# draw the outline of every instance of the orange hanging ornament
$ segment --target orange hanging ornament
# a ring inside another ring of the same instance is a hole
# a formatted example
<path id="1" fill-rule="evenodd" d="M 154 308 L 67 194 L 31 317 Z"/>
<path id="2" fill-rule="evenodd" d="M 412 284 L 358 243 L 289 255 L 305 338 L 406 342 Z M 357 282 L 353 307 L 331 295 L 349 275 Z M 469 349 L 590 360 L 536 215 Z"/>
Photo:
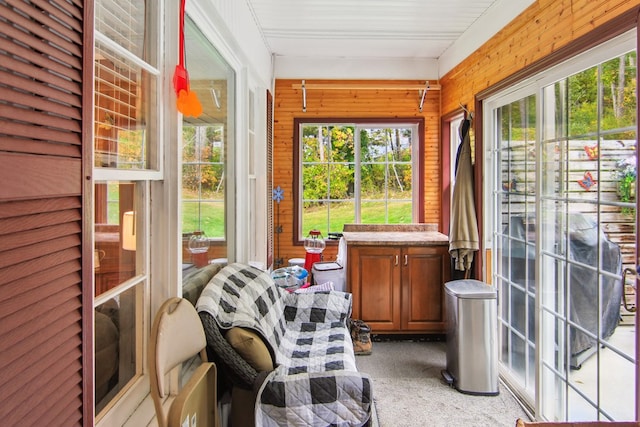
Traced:
<path id="1" fill-rule="evenodd" d="M 184 37 L 184 24 L 185 6 L 186 0 L 181 0 L 180 9 L 179 50 L 179 63 L 176 67 L 174 72 L 173 81 L 174 89 L 176 93 L 177 99 L 176 103 L 178 111 L 187 116 L 199 117 L 203 111 L 202 106 L 195 92 L 190 91 L 189 77 L 188 72 L 185 66 Z"/>

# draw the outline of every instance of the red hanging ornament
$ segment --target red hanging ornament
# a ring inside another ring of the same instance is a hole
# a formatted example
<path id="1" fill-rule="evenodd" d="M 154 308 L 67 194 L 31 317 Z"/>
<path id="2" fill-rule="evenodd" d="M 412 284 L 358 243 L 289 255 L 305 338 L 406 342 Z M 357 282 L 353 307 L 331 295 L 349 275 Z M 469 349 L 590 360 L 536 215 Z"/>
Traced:
<path id="1" fill-rule="evenodd" d="M 173 80 L 174 89 L 176 93 L 177 99 L 176 103 L 178 111 L 187 116 L 197 117 L 201 115 L 203 110 L 200 102 L 195 92 L 190 91 L 189 77 L 188 72 L 185 66 L 185 53 L 184 26 L 185 6 L 186 0 L 181 0 L 179 15 L 179 62 L 176 66 L 174 73 Z"/>

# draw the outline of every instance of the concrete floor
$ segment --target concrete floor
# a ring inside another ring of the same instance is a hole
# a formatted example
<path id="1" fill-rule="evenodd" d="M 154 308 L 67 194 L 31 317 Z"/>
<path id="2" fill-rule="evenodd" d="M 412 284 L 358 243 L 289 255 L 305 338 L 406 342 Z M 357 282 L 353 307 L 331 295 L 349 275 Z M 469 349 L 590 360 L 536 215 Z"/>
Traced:
<path id="1" fill-rule="evenodd" d="M 622 353 L 631 357 L 635 357 L 635 325 L 622 325 L 617 327 L 614 333 L 607 342 L 616 349 L 600 347 L 597 352 L 583 363 L 580 369 L 571 371 L 569 378 L 571 383 L 591 400 L 600 404 L 601 408 L 616 420 L 633 420 L 635 416 L 635 365 L 624 358 L 618 353 Z M 596 415 L 592 405 L 576 392 L 569 392 L 569 413 L 570 419 L 576 421 L 580 420 L 593 419 Z M 600 395 L 596 392 L 600 383 Z"/>
<path id="2" fill-rule="evenodd" d="M 437 427 L 464 426 L 513 427 L 518 417 L 526 419 L 526 414 L 508 390 L 501 384 L 499 396 L 474 396 L 461 393 L 446 384 L 442 378 L 441 371 L 446 368 L 446 344 L 441 341 L 402 340 L 394 341 L 374 342 L 372 354 L 367 356 L 357 356 L 356 361 L 360 371 L 369 374 L 372 380 L 375 406 L 380 427 L 424 426 Z"/>
<path id="3" fill-rule="evenodd" d="M 358 356 L 356 360 L 359 370 L 370 375 L 372 379 L 375 406 L 380 427 L 395 427 L 421 425 L 439 426 L 462 425 L 485 426 L 514 426 L 517 418 L 527 419 L 526 413 L 505 386 L 500 384 L 500 396 L 472 396 L 463 394 L 448 386 L 442 379 L 441 371 L 446 368 L 446 343 L 442 340 L 430 341 L 414 339 L 374 341 L 372 354 L 368 356 Z M 635 415 L 635 365 L 619 355 L 619 352 L 633 357 L 635 353 L 635 325 L 624 324 L 617 327 L 615 332 L 608 341 L 615 350 L 600 347 L 595 354 L 583 362 L 580 369 L 572 370 L 569 375 L 571 384 L 592 401 L 597 402 L 608 415 L 617 420 L 632 420 Z M 597 419 L 598 415 L 591 405 L 576 391 L 570 390 L 568 403 L 569 419 L 574 421 Z M 598 383 L 601 391 L 598 395 Z"/>

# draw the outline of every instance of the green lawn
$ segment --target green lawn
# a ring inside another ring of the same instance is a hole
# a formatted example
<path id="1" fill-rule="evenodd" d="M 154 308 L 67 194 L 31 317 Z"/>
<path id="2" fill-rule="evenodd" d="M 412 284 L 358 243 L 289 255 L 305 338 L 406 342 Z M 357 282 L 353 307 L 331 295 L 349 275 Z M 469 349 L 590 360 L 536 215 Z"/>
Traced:
<path id="1" fill-rule="evenodd" d="M 198 208 L 198 203 L 183 203 L 182 222 L 182 229 L 183 233 L 187 233 L 199 230 L 204 232 L 208 238 L 223 238 L 225 235 L 225 222 L 224 203 L 206 203 L 202 202 Z M 202 222 L 198 225 L 198 209 L 200 209 L 200 216 Z"/>
<path id="2" fill-rule="evenodd" d="M 204 231 L 209 238 L 223 238 L 225 234 L 225 222 L 224 203 L 218 202 L 203 202 L 199 207 L 197 203 L 183 203 L 182 233 L 188 233 L 199 230 Z M 353 203 L 333 203 L 331 210 L 330 228 L 326 230 L 327 216 L 327 209 L 323 207 L 315 207 L 306 209 L 303 218 L 303 236 L 311 229 L 319 229 L 326 238 L 329 231 L 334 232 L 341 232 L 344 224 L 355 222 Z M 390 204 L 388 221 L 385 220 L 385 207 L 383 202 L 365 202 L 362 207 L 362 223 L 375 224 L 382 224 L 386 223 L 399 224 L 412 222 L 411 202 L 398 202 Z M 117 186 L 109 186 L 110 197 L 116 200 L 114 204 L 114 209 L 110 209 L 110 223 L 118 223 L 117 214 Z M 198 224 L 198 209 L 200 209 L 200 215 L 202 222 Z M 195 198 L 184 195 L 187 200 Z"/>
<path id="3" fill-rule="evenodd" d="M 319 207 L 307 208 L 303 216 L 303 224 L 302 228 L 303 236 L 307 234 L 308 230 L 317 229 L 321 231 L 325 237 L 328 232 L 341 232 L 344 224 L 354 223 L 354 208 L 352 203 L 341 203 L 332 205 L 329 230 L 326 229 L 327 219 L 327 211 L 326 207 Z M 365 204 L 363 203 L 361 215 L 361 222 L 369 224 L 383 224 L 387 223 L 396 224 L 401 224 L 412 223 L 412 207 L 411 202 L 400 202 L 389 204 L 388 221 L 385 216 L 385 207 L 384 202 L 368 202 Z"/>

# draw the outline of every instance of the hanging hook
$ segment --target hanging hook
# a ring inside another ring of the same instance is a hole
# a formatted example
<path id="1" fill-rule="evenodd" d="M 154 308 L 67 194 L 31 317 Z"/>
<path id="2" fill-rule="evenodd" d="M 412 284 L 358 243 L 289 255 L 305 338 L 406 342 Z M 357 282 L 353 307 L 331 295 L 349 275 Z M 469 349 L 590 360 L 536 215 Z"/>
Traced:
<path id="1" fill-rule="evenodd" d="M 474 117 L 474 116 L 473 112 L 469 111 L 466 106 L 459 102 L 459 105 L 461 109 L 465 112 L 465 119 L 467 119 L 472 122 Z"/>
<path id="2" fill-rule="evenodd" d="M 303 99 L 303 106 L 302 111 L 305 112 L 306 112 L 306 89 L 305 80 L 302 80 L 301 86 Z"/>
<path id="3" fill-rule="evenodd" d="M 421 92 L 421 98 L 419 106 L 419 111 L 422 112 L 423 110 L 423 106 L 426 95 L 430 87 L 428 81 L 426 81 L 425 86 L 425 87 Z"/>

